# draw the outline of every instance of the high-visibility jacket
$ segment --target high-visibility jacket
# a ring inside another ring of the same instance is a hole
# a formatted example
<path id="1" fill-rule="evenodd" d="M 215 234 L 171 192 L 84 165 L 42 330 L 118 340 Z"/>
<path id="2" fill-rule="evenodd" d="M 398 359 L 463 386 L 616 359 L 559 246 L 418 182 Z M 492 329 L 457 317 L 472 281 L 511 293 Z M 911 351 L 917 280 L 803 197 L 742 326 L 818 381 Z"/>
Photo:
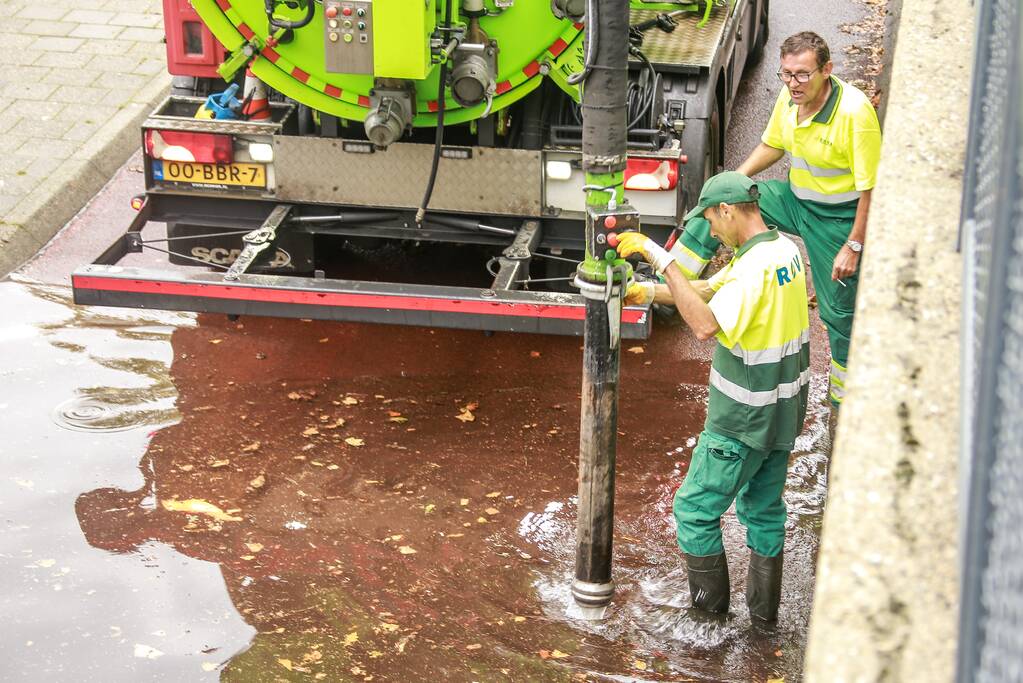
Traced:
<path id="1" fill-rule="evenodd" d="M 806 411 L 810 376 L 809 331 L 805 267 L 798 248 L 775 228 L 753 236 L 739 247 L 730 263 L 707 282 L 715 293 L 708 302 L 719 327 L 709 382 L 710 392 L 705 429 L 736 439 L 757 450 L 791 450 L 803 426 Z"/>
<path id="2" fill-rule="evenodd" d="M 832 75 L 831 80 L 832 91 L 827 101 L 817 114 L 798 123 L 798 105 L 792 102 L 787 89 L 783 88 L 776 102 L 761 141 L 772 147 L 785 150 L 790 156 L 791 167 L 789 175 L 790 188 L 795 196 L 801 200 L 832 206 L 856 202 L 862 192 L 874 188 L 880 158 L 881 134 L 876 111 L 864 93 Z"/>

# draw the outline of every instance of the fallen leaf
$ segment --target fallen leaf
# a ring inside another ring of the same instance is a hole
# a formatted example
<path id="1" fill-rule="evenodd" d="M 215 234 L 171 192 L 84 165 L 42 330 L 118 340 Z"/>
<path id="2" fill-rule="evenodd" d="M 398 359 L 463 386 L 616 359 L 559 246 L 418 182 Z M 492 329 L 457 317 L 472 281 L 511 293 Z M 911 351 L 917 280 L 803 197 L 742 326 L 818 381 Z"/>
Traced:
<path id="1" fill-rule="evenodd" d="M 282 666 L 291 672 L 293 669 L 293 665 L 291 660 L 285 659 L 278 659 L 277 662 Z"/>
<path id="2" fill-rule="evenodd" d="M 633 667 L 642 670 L 647 670 L 647 665 L 645 661 L 639 660 L 635 660 L 633 663 Z"/>
<path id="3" fill-rule="evenodd" d="M 210 463 L 210 468 L 219 468 L 224 467 L 230 464 L 229 459 L 223 459 L 219 460 L 216 460 Z"/>
<path id="4" fill-rule="evenodd" d="M 342 403 L 349 406 L 353 405 L 357 405 L 359 403 L 358 399 L 350 396 L 347 396 L 342 399 Z"/>
<path id="5" fill-rule="evenodd" d="M 435 508 L 435 504 L 427 504 L 424 508 L 424 513 L 427 514 L 431 513 Z"/>
<path id="6" fill-rule="evenodd" d="M 467 498 L 464 498 L 460 499 L 460 505 L 462 506 L 466 506 L 469 504 L 470 500 Z"/>
<path id="7" fill-rule="evenodd" d="M 447 534 L 446 538 L 459 538 L 464 537 L 464 533 L 456 533 L 452 534 Z"/>
<path id="8" fill-rule="evenodd" d="M 476 419 L 473 413 L 467 409 L 463 409 L 461 413 L 455 416 L 455 418 L 461 421 L 466 422 L 472 422 Z"/>
<path id="9" fill-rule="evenodd" d="M 261 442 L 256 441 L 252 443 L 242 447 L 242 452 L 254 452 L 259 450 L 261 446 Z"/>
<path id="10" fill-rule="evenodd" d="M 383 656 L 383 652 L 377 650 L 373 650 L 368 653 L 368 654 L 371 659 L 375 659 Z"/>
<path id="11" fill-rule="evenodd" d="M 401 417 L 402 414 L 400 412 L 388 410 L 388 415 L 391 417 Z"/>
<path id="12" fill-rule="evenodd" d="M 241 559 L 246 561 L 250 561 L 255 559 L 255 555 L 244 555 L 240 557 L 242 558 Z"/>
<path id="13" fill-rule="evenodd" d="M 776 650 L 774 654 L 775 657 L 781 657 L 783 654 L 781 650 Z"/>
<path id="14" fill-rule="evenodd" d="M 633 346 L 626 350 L 630 353 L 637 354 L 641 354 L 645 353 L 645 349 L 641 346 Z"/>
<path id="15" fill-rule="evenodd" d="M 343 644 L 346 648 L 350 646 L 359 641 L 358 632 L 354 631 L 346 635 L 344 639 Z"/>
<path id="16" fill-rule="evenodd" d="M 344 426 L 347 422 L 342 418 L 338 418 L 332 423 L 323 425 L 324 429 L 332 430 Z"/>
<path id="17" fill-rule="evenodd" d="M 490 507 L 486 509 L 485 508 L 485 513 L 489 515 L 494 515 L 499 514 L 499 510 L 495 508 L 491 507 Z"/>
<path id="18" fill-rule="evenodd" d="M 245 543 L 245 545 L 249 550 L 249 551 L 253 553 L 257 553 L 261 551 L 264 547 L 261 543 Z"/>
<path id="19" fill-rule="evenodd" d="M 335 464 L 331 464 L 327 466 L 328 471 L 329 470 L 338 470 L 339 468 L 339 466 Z"/>
<path id="20" fill-rule="evenodd" d="M 566 658 L 570 656 L 570 655 L 559 650 L 555 649 L 550 653 L 550 657 L 555 659 Z"/>
<path id="21" fill-rule="evenodd" d="M 345 443 L 354 447 L 360 447 L 364 445 L 364 440 L 360 438 L 352 437 L 348 437 L 344 439 Z"/>
<path id="22" fill-rule="evenodd" d="M 399 416 L 394 416 L 396 417 L 391 417 L 389 418 L 389 422 L 401 424 L 407 422 L 408 420 L 407 418 Z"/>
<path id="23" fill-rule="evenodd" d="M 520 623 L 526 621 L 526 618 L 522 616 L 516 616 L 512 619 L 516 622 Z"/>
<path id="24" fill-rule="evenodd" d="M 179 511 L 194 514 L 200 514 L 209 516 L 219 521 L 242 521 L 242 517 L 235 517 L 227 514 L 217 506 L 204 500 L 198 499 L 189 499 L 181 501 L 172 499 L 161 501 L 162 506 L 169 511 Z"/>
<path id="25" fill-rule="evenodd" d="M 766 683 L 784 683 L 784 679 L 782 678 L 770 678 L 772 679 L 768 679 Z"/>
<path id="26" fill-rule="evenodd" d="M 320 433 L 314 425 L 305 429 L 302 433 L 302 435 L 307 437 L 310 436 L 317 435 Z"/>
<path id="27" fill-rule="evenodd" d="M 221 339 L 212 339 L 208 341 L 210 342 L 208 343 L 214 344 L 214 345 L 222 343 L 223 340 Z"/>
<path id="28" fill-rule="evenodd" d="M 476 650 L 481 649 L 482 645 L 478 643 L 473 643 L 475 644 L 470 644 L 465 646 L 466 651 L 467 650 Z"/>
<path id="29" fill-rule="evenodd" d="M 537 351 L 531 351 L 529 356 L 533 358 L 537 358 L 541 357 L 541 352 Z"/>
<path id="30" fill-rule="evenodd" d="M 318 343 L 327 343 L 329 340 L 329 338 L 322 338 L 318 340 Z"/>
<path id="31" fill-rule="evenodd" d="M 479 517 L 478 516 L 477 523 L 484 524 L 488 523 L 487 519 L 483 517 Z"/>
<path id="32" fill-rule="evenodd" d="M 291 400 L 301 400 L 304 398 L 303 397 L 300 393 L 292 391 L 287 394 L 287 398 Z"/>
<path id="33" fill-rule="evenodd" d="M 261 474 L 249 482 L 249 484 L 252 488 L 257 489 L 262 488 L 266 482 L 266 478 L 264 474 Z"/>
<path id="34" fill-rule="evenodd" d="M 496 492 L 487 493 L 486 496 L 488 498 L 496 498 L 501 496 L 501 492 L 499 491 L 494 491 Z"/>
<path id="35" fill-rule="evenodd" d="M 384 631 L 391 632 L 395 632 L 399 630 L 399 625 L 391 623 L 383 622 L 380 626 Z"/>
<path id="36" fill-rule="evenodd" d="M 134 656 L 138 658 L 153 659 L 163 656 L 163 652 L 150 646 L 142 644 L 135 644 L 134 649 Z"/>
<path id="37" fill-rule="evenodd" d="M 398 549 L 401 554 L 405 555 L 416 554 L 416 550 L 410 546 L 402 546 Z"/>
<path id="38" fill-rule="evenodd" d="M 193 470 L 194 466 L 190 464 L 186 464 L 178 467 L 179 470 L 185 472 L 189 472 Z"/>
<path id="39" fill-rule="evenodd" d="M 545 660 L 549 658 L 550 658 L 550 651 L 542 649 L 541 648 L 538 653 L 541 658 Z"/>

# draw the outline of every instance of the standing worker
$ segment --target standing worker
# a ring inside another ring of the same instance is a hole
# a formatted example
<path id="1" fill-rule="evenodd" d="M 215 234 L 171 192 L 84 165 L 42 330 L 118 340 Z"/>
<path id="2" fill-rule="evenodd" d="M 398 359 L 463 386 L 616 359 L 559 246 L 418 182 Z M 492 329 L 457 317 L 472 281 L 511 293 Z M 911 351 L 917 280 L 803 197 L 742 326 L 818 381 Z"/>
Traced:
<path id="1" fill-rule="evenodd" d="M 805 270 L 798 247 L 790 240 L 765 224 L 758 205 L 758 185 L 739 172 L 725 172 L 707 180 L 696 206 L 686 217 L 703 216 L 708 222 L 711 235 L 736 251 L 731 262 L 708 281 L 687 281 L 674 256 L 637 231 L 619 235 L 617 250 L 623 256 L 638 254 L 666 278 L 666 286 L 639 282 L 630 287 L 627 300 L 631 304 L 640 299 L 672 302 L 699 339 L 718 338 L 710 372 L 707 417 L 684 482 L 673 500 L 679 544 L 685 557 L 693 607 L 713 612 L 727 613 L 730 595 L 728 569 L 722 541 L 720 519 L 735 499 L 738 518 L 747 529 L 747 544 L 752 551 L 747 585 L 747 603 L 753 620 L 775 621 L 780 600 L 786 508 L 782 497 L 789 456 L 805 419 L 809 381 L 809 327 Z"/>
<path id="2" fill-rule="evenodd" d="M 788 37 L 781 46 L 781 67 L 777 74 L 786 87 L 782 89 L 760 143 L 736 171 L 751 177 L 778 162 L 787 152 L 792 157 L 788 181 L 766 181 L 758 183 L 761 193 L 759 204 L 765 220 L 785 232 L 801 236 L 806 247 L 821 318 L 827 328 L 831 352 L 830 399 L 838 406 L 843 399 L 858 277 L 858 267 L 865 240 L 868 212 L 880 157 L 881 135 L 876 110 L 863 92 L 833 76 L 828 44 L 816 33 L 804 32 Z M 685 231 L 673 251 L 685 276 L 695 280 L 719 248 L 706 221 L 699 217 L 686 223 Z"/>

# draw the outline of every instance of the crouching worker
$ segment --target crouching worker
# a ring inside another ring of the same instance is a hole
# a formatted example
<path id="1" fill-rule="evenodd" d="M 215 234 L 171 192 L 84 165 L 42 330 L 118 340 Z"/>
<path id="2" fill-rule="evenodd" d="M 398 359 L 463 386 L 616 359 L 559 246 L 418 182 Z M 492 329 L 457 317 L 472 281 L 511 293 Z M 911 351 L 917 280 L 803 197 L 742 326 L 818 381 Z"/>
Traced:
<path id="1" fill-rule="evenodd" d="M 710 374 L 707 416 L 686 477 L 674 500 L 678 542 L 685 557 L 693 606 L 711 612 L 727 613 L 730 596 L 728 569 L 722 541 L 721 518 L 735 499 L 737 517 L 747 530 L 747 544 L 752 551 L 747 586 L 747 602 L 753 621 L 775 621 L 778 615 L 786 515 L 783 493 L 789 456 L 806 417 L 809 377 L 809 332 L 805 267 L 799 251 L 792 241 L 764 223 L 757 202 L 757 184 L 738 172 L 726 172 L 707 180 L 695 208 L 685 217 L 705 216 L 713 236 L 735 251 L 730 263 L 707 281 L 688 281 L 671 254 L 637 231 L 620 235 L 617 250 L 622 256 L 639 255 L 663 275 L 667 284 L 635 283 L 627 294 L 627 303 L 655 300 L 672 302 L 699 339 L 717 338 Z"/>

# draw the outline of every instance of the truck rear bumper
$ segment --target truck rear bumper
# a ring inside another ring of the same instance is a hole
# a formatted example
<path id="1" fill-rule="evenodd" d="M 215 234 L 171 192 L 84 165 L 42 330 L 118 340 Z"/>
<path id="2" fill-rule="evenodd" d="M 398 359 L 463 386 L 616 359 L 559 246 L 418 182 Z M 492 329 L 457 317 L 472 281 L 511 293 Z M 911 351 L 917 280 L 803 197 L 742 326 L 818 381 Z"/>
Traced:
<path id="1" fill-rule="evenodd" d="M 186 267 L 136 267 L 124 264 L 128 255 L 150 248 L 165 252 L 166 239 L 144 239 L 150 221 L 167 221 L 175 206 L 161 198 L 149 197 L 126 232 L 92 264 L 78 269 L 71 276 L 75 304 L 88 305 L 298 318 L 547 334 L 581 335 L 584 329 L 585 300 L 580 294 L 522 289 L 529 281 L 529 264 L 541 240 L 541 222 L 525 219 L 507 247 L 493 260 L 495 269 L 490 287 L 477 287 L 328 278 L 317 272 L 312 275 L 252 273 L 234 266 L 226 273 Z M 652 329 L 648 307 L 629 307 L 622 311 L 622 337 L 645 340 Z M 291 206 L 277 205 L 263 221 L 262 227 L 285 231 Z M 212 209 L 205 216 L 217 219 Z"/>
<path id="2" fill-rule="evenodd" d="M 580 295 L 570 294 L 384 283 L 248 274 L 228 283 L 217 273 L 172 274 L 151 270 L 91 264 L 74 272 L 72 279 L 75 304 L 299 318 L 531 333 L 581 335 L 585 318 L 585 301 Z M 649 311 L 644 308 L 625 308 L 622 315 L 622 337 L 642 339 L 648 338 L 651 326 Z"/>

